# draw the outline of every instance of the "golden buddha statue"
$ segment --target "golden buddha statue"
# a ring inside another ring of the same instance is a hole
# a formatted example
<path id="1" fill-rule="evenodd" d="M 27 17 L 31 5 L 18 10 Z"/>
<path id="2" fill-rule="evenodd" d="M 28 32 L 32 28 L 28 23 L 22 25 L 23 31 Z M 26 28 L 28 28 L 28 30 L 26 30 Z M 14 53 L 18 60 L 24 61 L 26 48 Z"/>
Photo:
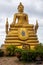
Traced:
<path id="1" fill-rule="evenodd" d="M 18 9 L 18 13 L 14 14 L 13 22 L 15 25 L 16 22 L 16 18 L 17 20 L 18 25 L 19 24 L 28 24 L 28 15 L 24 13 L 23 14 L 24 9 L 24 5 L 23 7 L 22 3 L 20 3 L 17 9 Z M 26 23 L 24 23 L 24 22 L 25 22 Z"/>
<path id="2" fill-rule="evenodd" d="M 7 20 L 6 27 L 6 31 L 7 35 L 6 36 L 4 44 L 5 43 L 3 46 L 6 48 L 8 45 L 14 45 L 18 47 L 19 48 L 29 48 L 27 47 L 31 48 L 34 48 L 37 44 L 38 46 L 39 42 L 36 34 L 38 28 L 38 24 L 36 23 L 35 29 L 33 24 L 29 24 L 28 21 L 29 23 L 28 19 L 28 15 L 24 13 L 24 7 L 21 2 L 18 7 L 18 13 L 15 13 L 14 15 L 12 24 L 11 24 L 8 32 L 8 18 Z M 16 22 L 17 19 L 17 24 Z"/>

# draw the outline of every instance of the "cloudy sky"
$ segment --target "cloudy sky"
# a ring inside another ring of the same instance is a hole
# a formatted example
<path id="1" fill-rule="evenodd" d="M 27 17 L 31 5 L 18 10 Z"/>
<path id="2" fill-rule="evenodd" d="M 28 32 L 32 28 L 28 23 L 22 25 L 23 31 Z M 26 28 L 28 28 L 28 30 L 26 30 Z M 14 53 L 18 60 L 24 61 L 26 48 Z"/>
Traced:
<path id="1" fill-rule="evenodd" d="M 5 37 L 5 28 L 6 18 L 8 18 L 9 24 L 13 21 L 13 17 L 14 13 L 18 12 L 17 11 L 17 7 L 20 2 L 22 2 L 23 6 L 24 4 L 24 11 L 25 9 L 24 13 L 25 11 L 28 15 L 29 19 L 29 23 L 31 23 L 36 24 L 36 20 L 38 20 L 39 26 L 37 34 L 38 36 L 39 41 L 43 43 L 43 0 L 0 0 L 0 45 L 4 43 Z"/>

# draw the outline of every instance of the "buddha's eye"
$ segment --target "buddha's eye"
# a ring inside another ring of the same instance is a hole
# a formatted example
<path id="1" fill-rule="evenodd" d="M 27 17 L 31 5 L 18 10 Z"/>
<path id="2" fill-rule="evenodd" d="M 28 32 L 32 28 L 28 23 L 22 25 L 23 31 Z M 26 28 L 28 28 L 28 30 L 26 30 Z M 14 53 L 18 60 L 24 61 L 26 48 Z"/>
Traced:
<path id="1" fill-rule="evenodd" d="M 21 32 L 22 36 L 25 36 L 25 32 L 23 31 Z"/>

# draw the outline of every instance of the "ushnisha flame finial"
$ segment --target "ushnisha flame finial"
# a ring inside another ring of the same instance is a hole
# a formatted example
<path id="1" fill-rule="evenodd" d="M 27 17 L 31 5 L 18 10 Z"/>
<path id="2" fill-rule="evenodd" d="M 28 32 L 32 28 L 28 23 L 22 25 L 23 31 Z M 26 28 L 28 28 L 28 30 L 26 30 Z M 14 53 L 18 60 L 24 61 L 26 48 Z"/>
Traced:
<path id="1" fill-rule="evenodd" d="M 20 5 L 19 3 L 18 8 L 20 7 L 24 8 L 24 7 L 20 1 Z"/>

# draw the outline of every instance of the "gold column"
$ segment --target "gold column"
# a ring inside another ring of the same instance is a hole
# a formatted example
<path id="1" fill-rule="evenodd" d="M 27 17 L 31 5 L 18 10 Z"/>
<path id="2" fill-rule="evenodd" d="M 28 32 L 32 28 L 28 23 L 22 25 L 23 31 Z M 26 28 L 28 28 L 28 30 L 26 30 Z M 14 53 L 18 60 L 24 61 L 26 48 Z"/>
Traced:
<path id="1" fill-rule="evenodd" d="M 8 34 L 8 28 L 9 26 L 8 21 L 8 17 L 6 20 L 6 34 Z"/>
<path id="2" fill-rule="evenodd" d="M 39 26 L 38 23 L 38 22 L 36 19 L 35 31 L 36 34 Z"/>

